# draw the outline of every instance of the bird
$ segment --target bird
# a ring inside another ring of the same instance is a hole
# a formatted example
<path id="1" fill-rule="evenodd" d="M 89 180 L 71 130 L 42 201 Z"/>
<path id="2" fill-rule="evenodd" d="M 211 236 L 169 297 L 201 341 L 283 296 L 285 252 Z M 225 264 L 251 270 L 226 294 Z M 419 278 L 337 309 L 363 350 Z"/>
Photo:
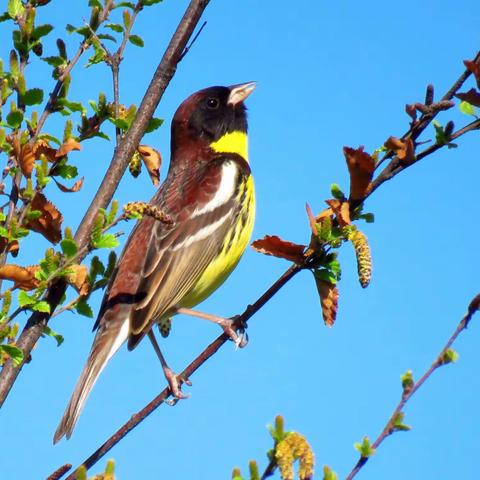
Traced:
<path id="1" fill-rule="evenodd" d="M 166 178 L 149 203 L 173 220 L 169 225 L 146 215 L 137 222 L 125 245 L 107 286 L 94 329 L 96 333 L 88 358 L 54 436 L 54 444 L 65 436 L 69 439 L 92 388 L 105 366 L 123 343 L 127 342 L 128 350 L 133 350 L 147 334 L 159 358 L 173 395 L 178 398 L 185 398 L 179 387 L 179 379 L 165 361 L 152 330 L 155 324 L 168 333 L 171 317 L 183 312 L 217 322 L 236 343 L 241 343 L 231 320 L 202 314 L 191 309 L 209 296 L 222 284 L 237 265 L 250 240 L 255 218 L 255 198 L 253 178 L 248 160 L 247 112 L 244 102 L 256 87 L 255 81 L 229 86 L 213 86 L 192 94 L 177 108 L 171 123 L 170 164 Z"/>

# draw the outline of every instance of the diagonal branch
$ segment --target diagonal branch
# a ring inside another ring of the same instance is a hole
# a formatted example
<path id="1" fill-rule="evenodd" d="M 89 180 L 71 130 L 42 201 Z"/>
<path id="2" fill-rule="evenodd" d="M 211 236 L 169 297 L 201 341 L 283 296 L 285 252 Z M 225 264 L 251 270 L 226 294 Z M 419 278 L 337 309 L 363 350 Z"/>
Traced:
<path id="1" fill-rule="evenodd" d="M 141 410 L 135 414 L 100 447 L 81 464 L 88 469 L 95 464 L 119 442 L 124 437 L 171 396 L 170 388 L 167 387 L 161 392 L 147 405 Z M 255 302 L 247 307 L 243 313 L 236 318 L 237 325 L 245 325 L 248 320 L 260 309 L 290 280 L 303 269 L 308 268 L 311 258 L 307 257 L 303 265 L 294 264 Z M 225 333 L 218 337 L 199 354 L 183 371 L 179 376 L 180 378 L 187 379 L 194 373 L 230 339 Z M 68 476 L 66 480 L 76 480 L 76 470 Z"/>
<path id="2" fill-rule="evenodd" d="M 106 208 L 113 196 L 133 153 L 144 133 L 148 123 L 174 74 L 180 58 L 203 12 L 210 0 L 191 0 L 155 72 L 151 82 L 144 96 L 135 118 L 129 130 L 116 149 L 101 185 L 90 205 L 75 235 L 75 239 L 81 248 L 89 242 L 90 234 L 99 208 Z M 17 346 L 23 351 L 25 360 L 29 358 L 32 350 L 42 333 L 49 320 L 49 314 L 34 312 L 29 319 L 17 342 Z M 15 367 L 11 361 L 7 361 L 0 373 L 0 408 L 4 402 L 25 362 Z M 45 300 L 51 305 L 52 313 L 60 301 L 66 289 L 66 283 L 60 280 L 48 290 Z"/>
<path id="3" fill-rule="evenodd" d="M 400 400 L 382 431 L 372 445 L 372 449 L 378 448 L 386 438 L 396 431 L 396 421 L 403 412 L 404 407 L 411 398 L 438 368 L 452 361 L 453 360 L 446 360 L 448 351 L 458 337 L 467 327 L 474 314 L 479 310 L 480 304 L 480 293 L 470 302 L 467 312 L 460 322 L 451 336 L 433 363 L 416 383 L 410 388 L 404 391 Z M 346 478 L 346 480 L 352 480 L 360 470 L 367 462 L 369 458 L 362 455 L 355 466 Z"/>

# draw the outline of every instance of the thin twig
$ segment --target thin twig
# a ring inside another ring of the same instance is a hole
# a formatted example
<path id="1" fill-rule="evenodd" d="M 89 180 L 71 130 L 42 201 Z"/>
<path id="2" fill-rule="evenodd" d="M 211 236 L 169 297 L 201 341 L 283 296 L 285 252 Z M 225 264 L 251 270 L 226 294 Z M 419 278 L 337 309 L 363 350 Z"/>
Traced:
<path id="1" fill-rule="evenodd" d="M 80 224 L 75 236 L 75 240 L 80 247 L 88 244 L 96 216 L 100 208 L 105 208 L 110 202 L 134 152 L 151 118 L 175 72 L 178 61 L 203 12 L 210 0 L 191 0 L 157 68 L 130 128 L 116 149 L 101 185 Z M 34 346 L 42 334 L 49 319 L 48 313 L 34 312 L 31 316 L 16 343 L 17 347 L 23 350 L 24 358 L 29 357 Z M 0 407 L 5 401 L 23 365 L 15 366 L 9 359 L 3 367 L 0 373 Z M 66 283 L 60 280 L 52 285 L 47 291 L 46 300 L 51 306 L 51 312 L 57 306 L 66 290 Z"/>
<path id="2" fill-rule="evenodd" d="M 401 138 L 403 139 L 410 138 L 414 141 L 418 138 L 434 119 L 441 109 L 430 109 L 429 113 L 422 114 L 420 118 L 412 123 L 411 127 Z M 449 101 L 452 99 L 465 82 L 473 73 L 468 69 L 465 69 L 464 71 L 441 98 L 441 99 L 438 103 Z M 397 162 L 393 160 L 387 165 L 377 178 L 380 178 L 389 174 L 388 172 L 397 166 Z M 396 154 L 391 150 L 386 152 L 384 156 L 377 162 L 376 169 L 377 169 L 387 160 L 392 158 Z M 433 88 L 430 84 L 427 88 L 426 103 L 433 101 Z M 472 61 L 476 63 L 480 62 L 480 52 L 477 53 Z"/>
<path id="3" fill-rule="evenodd" d="M 69 75 L 81 56 L 90 46 L 90 36 L 82 41 L 77 51 L 60 75 L 56 84 L 50 95 L 46 105 L 37 123 L 35 133 L 32 139 L 32 144 L 34 143 L 41 131 L 45 122 L 54 109 L 59 93 L 66 79 Z M 99 13 L 97 25 L 92 28 L 95 32 L 99 27 L 108 17 L 109 13 L 114 6 L 114 0 L 108 0 L 100 13 Z"/>
<path id="4" fill-rule="evenodd" d="M 119 98 L 119 75 L 120 65 L 123 59 L 123 54 L 125 49 L 132 29 L 139 12 L 142 10 L 143 6 L 141 1 L 136 4 L 128 25 L 124 31 L 121 43 L 116 52 L 112 55 L 106 48 L 107 56 L 106 62 L 110 65 L 112 73 L 113 90 L 114 102 L 113 101 L 115 118 L 118 118 L 120 101 Z M 121 132 L 120 128 L 116 126 L 115 128 L 117 145 L 120 141 L 121 137 Z"/>
<path id="5" fill-rule="evenodd" d="M 395 432 L 395 422 L 399 417 L 408 401 L 420 388 L 431 375 L 440 367 L 446 364 L 444 360 L 446 353 L 451 347 L 462 331 L 466 329 L 473 316 L 478 310 L 480 306 L 480 293 L 470 303 L 467 312 L 460 322 L 435 360 L 418 381 L 413 385 L 411 389 L 404 391 L 400 400 L 382 431 L 372 445 L 372 449 L 377 449 L 389 435 Z M 346 478 L 346 480 L 352 480 L 360 470 L 367 462 L 369 458 L 362 455 L 355 466 Z"/>
<path id="6" fill-rule="evenodd" d="M 207 24 L 207 21 L 204 21 L 200 28 L 193 38 L 188 46 L 186 46 L 181 56 L 180 57 L 179 62 L 185 57 L 196 41 L 200 35 L 202 31 Z"/>
<path id="7" fill-rule="evenodd" d="M 454 140 L 469 132 L 480 129 L 480 119 L 477 119 L 451 134 L 448 140 L 448 143 L 436 143 L 430 146 L 421 152 L 415 155 L 415 158 L 409 163 L 400 163 L 394 168 L 387 168 L 376 178 L 372 181 L 371 187 L 366 198 L 372 194 L 378 187 L 395 176 L 402 171 L 429 155 L 442 148 L 446 147 Z"/>
<path id="8" fill-rule="evenodd" d="M 96 463 L 133 429 L 172 395 L 169 387 L 166 387 L 147 405 L 141 410 L 135 414 L 102 445 L 82 463 L 88 469 Z M 259 310 L 287 283 L 297 274 L 303 269 L 309 267 L 309 259 L 306 259 L 304 266 L 293 264 L 257 301 L 247 307 L 242 314 L 235 318 L 236 325 L 243 326 Z M 183 371 L 179 377 L 183 379 L 188 379 L 211 357 L 230 339 L 225 333 L 218 337 L 199 354 Z M 75 480 L 76 470 L 68 476 L 66 480 Z"/>

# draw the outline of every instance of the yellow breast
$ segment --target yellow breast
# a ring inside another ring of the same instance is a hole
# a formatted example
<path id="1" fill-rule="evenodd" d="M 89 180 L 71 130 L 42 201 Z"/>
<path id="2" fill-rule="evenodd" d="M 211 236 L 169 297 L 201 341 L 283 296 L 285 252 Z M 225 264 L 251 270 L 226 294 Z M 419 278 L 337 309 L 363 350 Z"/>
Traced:
<path id="1" fill-rule="evenodd" d="M 255 206 L 254 185 L 252 176 L 250 175 L 247 180 L 240 188 L 236 199 L 240 202 L 243 196 L 243 204 L 235 225 L 226 237 L 220 252 L 213 260 L 205 270 L 192 290 L 184 298 L 180 303 L 180 307 L 191 308 L 205 299 L 215 291 L 227 278 L 236 266 L 245 250 L 250 240 L 253 229 L 255 214 Z"/>

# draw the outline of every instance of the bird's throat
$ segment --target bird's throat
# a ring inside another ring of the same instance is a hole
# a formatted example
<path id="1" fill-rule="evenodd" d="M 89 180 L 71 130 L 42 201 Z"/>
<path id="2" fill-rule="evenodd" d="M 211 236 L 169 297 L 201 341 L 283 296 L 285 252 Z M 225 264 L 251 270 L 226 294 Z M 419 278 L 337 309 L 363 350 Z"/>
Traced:
<path id="1" fill-rule="evenodd" d="M 239 155 L 243 158 L 248 162 L 248 138 L 246 132 L 241 131 L 237 130 L 232 132 L 227 133 L 218 140 L 210 144 L 210 146 L 215 152 L 220 153 L 234 153 Z"/>

